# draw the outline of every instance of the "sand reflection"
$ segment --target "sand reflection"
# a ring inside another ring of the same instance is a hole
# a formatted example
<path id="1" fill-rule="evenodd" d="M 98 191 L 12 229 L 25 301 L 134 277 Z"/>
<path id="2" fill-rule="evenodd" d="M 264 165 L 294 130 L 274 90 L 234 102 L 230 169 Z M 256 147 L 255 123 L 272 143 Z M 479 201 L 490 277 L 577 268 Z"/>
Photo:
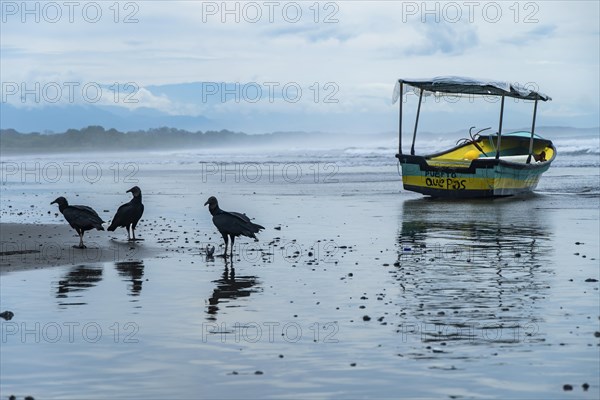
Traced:
<path id="1" fill-rule="evenodd" d="M 83 300 L 85 295 L 83 292 L 97 285 L 103 279 L 103 270 L 102 266 L 93 265 L 77 265 L 69 270 L 56 284 L 56 292 L 55 296 L 59 301 L 59 306 L 62 307 L 88 304 Z"/>
<path id="2" fill-rule="evenodd" d="M 519 342 L 532 337 L 540 338 L 541 302 L 546 295 L 552 270 L 552 249 L 550 245 L 550 228 L 543 212 L 518 199 L 497 201 L 449 202 L 419 199 L 404 202 L 397 240 L 398 254 L 395 277 L 401 289 L 399 333 L 404 337 L 415 336 L 423 343 L 436 342 L 446 345 L 451 341 L 470 341 L 474 344 Z M 428 353 L 415 353 L 419 357 L 430 357 Z"/>
<path id="3" fill-rule="evenodd" d="M 249 275 L 237 276 L 233 263 L 225 259 L 223 272 L 220 279 L 213 281 L 216 285 L 211 297 L 208 300 L 207 319 L 211 321 L 216 320 L 217 315 L 221 307 L 236 307 L 233 301 L 239 298 L 247 297 L 256 292 L 261 290 L 259 284 L 258 277 Z"/>

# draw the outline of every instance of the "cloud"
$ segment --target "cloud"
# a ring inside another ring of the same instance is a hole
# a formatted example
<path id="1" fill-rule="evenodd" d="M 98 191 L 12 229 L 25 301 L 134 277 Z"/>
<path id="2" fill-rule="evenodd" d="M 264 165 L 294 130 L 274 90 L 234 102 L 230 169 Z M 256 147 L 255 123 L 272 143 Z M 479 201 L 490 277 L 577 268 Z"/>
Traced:
<path id="1" fill-rule="evenodd" d="M 533 42 L 541 40 L 548 39 L 552 38 L 557 29 L 556 25 L 551 24 L 547 24 L 538 26 L 526 32 L 522 33 L 506 38 L 502 39 L 502 42 L 519 46 L 529 45 Z"/>
<path id="2" fill-rule="evenodd" d="M 410 47 L 405 50 L 405 55 L 411 56 L 434 55 L 439 53 L 449 55 L 459 55 L 478 45 L 479 41 L 476 29 L 473 25 L 465 23 L 453 23 L 442 21 L 438 23 L 429 22 L 420 24 L 420 34 L 419 43 Z"/>
<path id="3" fill-rule="evenodd" d="M 338 26 L 331 24 L 326 25 L 324 24 L 319 25 L 313 24 L 306 24 L 302 25 L 294 25 L 278 26 L 264 31 L 263 36 L 272 37 L 292 36 L 296 38 L 300 37 L 309 42 L 315 43 L 315 42 L 331 40 L 336 40 L 340 42 L 345 42 L 352 38 L 357 36 L 357 34 L 343 31 Z"/>

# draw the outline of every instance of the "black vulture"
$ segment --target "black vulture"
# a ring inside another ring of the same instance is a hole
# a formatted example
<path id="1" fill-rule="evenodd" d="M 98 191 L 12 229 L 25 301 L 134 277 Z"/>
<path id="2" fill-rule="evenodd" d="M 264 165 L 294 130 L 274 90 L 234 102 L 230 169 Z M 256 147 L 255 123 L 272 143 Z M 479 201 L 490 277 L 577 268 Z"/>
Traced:
<path id="1" fill-rule="evenodd" d="M 234 238 L 241 235 L 253 238 L 257 241 L 258 240 L 254 234 L 265 228 L 260 225 L 252 223 L 246 215 L 241 213 L 224 211 L 219 208 L 217 199 L 212 195 L 205 203 L 204 206 L 209 205 L 209 210 L 212 216 L 213 222 L 221 234 L 225 243 L 225 247 L 223 257 L 227 257 L 228 236 L 231 238 L 231 246 L 230 251 L 232 257 L 233 255 Z"/>
<path id="2" fill-rule="evenodd" d="M 135 241 L 135 228 L 142 215 L 144 210 L 144 206 L 142 203 L 142 195 L 139 186 L 135 186 L 125 192 L 131 192 L 133 196 L 131 201 L 119 207 L 107 231 L 113 231 L 119 227 L 124 227 L 127 229 L 128 237 L 128 241 Z M 133 237 L 132 239 L 130 235 L 130 226 Z"/>
<path id="3" fill-rule="evenodd" d="M 59 210 L 63 215 L 72 228 L 76 230 L 80 238 L 80 242 L 78 246 L 74 245 L 73 247 L 82 249 L 87 247 L 83 243 L 83 236 L 85 231 L 93 229 L 104 230 L 102 223 L 105 223 L 91 207 L 78 205 L 69 205 L 65 197 L 59 197 L 49 204 L 58 204 Z"/>

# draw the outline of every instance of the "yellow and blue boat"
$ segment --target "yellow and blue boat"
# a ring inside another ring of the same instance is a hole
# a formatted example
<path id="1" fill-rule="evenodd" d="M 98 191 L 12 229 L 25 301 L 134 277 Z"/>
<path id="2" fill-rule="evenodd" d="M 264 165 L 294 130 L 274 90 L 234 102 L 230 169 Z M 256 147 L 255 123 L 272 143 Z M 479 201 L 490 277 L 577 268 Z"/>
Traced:
<path id="1" fill-rule="evenodd" d="M 486 81 L 460 77 L 438 77 L 433 79 L 423 80 L 398 80 L 394 91 L 393 102 L 400 100 L 399 105 L 399 144 L 397 157 L 402 169 L 402 177 L 404 189 L 435 197 L 452 198 L 470 198 L 508 196 L 533 191 L 536 187 L 542 174 L 547 171 L 556 156 L 556 150 L 551 141 L 534 134 L 538 102 L 552 100 L 549 96 L 508 82 Z M 415 155 L 415 143 L 423 95 L 438 95 L 497 96 L 501 98 L 499 125 L 497 133 L 481 134 L 489 128 L 473 133 L 474 126 L 469 131 L 469 138 L 463 139 L 454 148 L 428 155 Z M 534 102 L 532 127 L 530 132 L 522 131 L 502 134 L 502 128 L 505 97 L 527 100 Z M 403 95 L 413 89 L 419 97 L 410 153 L 405 155 L 402 150 L 402 137 Z"/>

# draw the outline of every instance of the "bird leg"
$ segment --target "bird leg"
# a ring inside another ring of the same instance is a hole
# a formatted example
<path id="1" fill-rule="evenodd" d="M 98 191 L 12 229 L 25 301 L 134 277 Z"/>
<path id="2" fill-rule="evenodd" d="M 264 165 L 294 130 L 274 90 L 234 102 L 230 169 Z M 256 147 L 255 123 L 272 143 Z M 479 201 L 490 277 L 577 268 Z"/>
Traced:
<path id="1" fill-rule="evenodd" d="M 127 239 L 130 241 L 143 241 L 144 239 L 140 238 L 142 239 L 136 239 L 135 234 L 135 226 L 133 225 L 131 225 L 131 230 L 133 238 L 131 239 Z"/>
<path id="2" fill-rule="evenodd" d="M 87 247 L 83 244 L 83 237 L 84 231 L 81 230 L 81 231 L 78 230 L 77 232 L 79 236 L 80 240 L 80 242 L 78 246 L 75 245 L 72 247 L 76 248 L 83 249 Z"/>
<path id="3" fill-rule="evenodd" d="M 128 241 L 131 241 L 130 230 L 129 225 L 126 225 L 126 229 L 128 234 Z"/>
<path id="4" fill-rule="evenodd" d="M 225 259 L 227 256 L 227 252 L 228 238 L 227 234 L 222 234 L 223 240 L 224 238 L 225 246 L 223 256 Z"/>
<path id="5" fill-rule="evenodd" d="M 232 260 L 233 258 L 233 250 L 235 238 L 235 236 L 231 235 L 231 240 L 230 253 Z"/>

